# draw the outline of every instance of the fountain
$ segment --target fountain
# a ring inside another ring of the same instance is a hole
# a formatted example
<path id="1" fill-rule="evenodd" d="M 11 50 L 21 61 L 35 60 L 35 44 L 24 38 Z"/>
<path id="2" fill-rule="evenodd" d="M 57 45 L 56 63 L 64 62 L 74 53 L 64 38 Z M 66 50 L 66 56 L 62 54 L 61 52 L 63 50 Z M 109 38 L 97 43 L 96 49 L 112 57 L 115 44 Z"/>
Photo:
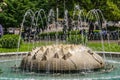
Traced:
<path id="1" fill-rule="evenodd" d="M 80 45 L 76 45 L 70 44 L 72 45 L 68 44 L 70 45 L 63 44 L 65 45 L 62 44 L 58 45 L 54 45 L 38 47 L 34 49 L 25 57 L 23 59 L 20 66 L 21 69 L 26 70 L 38 72 L 43 72 L 41 71 L 47 72 L 45 71 L 60 72 L 58 73 L 63 72 L 74 72 L 72 71 L 76 72 L 85 70 L 89 70 L 103 68 L 105 64 L 102 58 L 103 57 L 101 57 L 97 54 L 88 48 L 84 46 Z"/>
<path id="2" fill-rule="evenodd" d="M 52 45 L 48 46 L 37 47 L 30 52 L 28 54 L 26 57 L 24 57 L 21 63 L 20 68 L 23 70 L 25 70 L 39 72 L 44 72 L 48 71 L 53 72 L 67 72 L 74 71 L 74 72 L 86 70 L 96 69 L 103 68 L 105 65 L 105 63 L 103 59 L 97 54 L 88 48 L 82 45 L 68 44 L 58 44 L 57 33 L 56 31 L 56 45 Z M 31 19 L 32 26 L 34 24 L 36 29 L 38 21 L 39 15 L 43 26 L 43 20 L 41 16 L 41 11 L 43 11 L 45 16 L 45 13 L 43 9 L 39 9 L 41 10 L 35 12 L 35 14 L 32 10 L 28 10 L 25 14 L 22 24 L 21 29 L 24 27 L 25 17 L 26 19 L 27 14 L 29 14 L 32 20 Z M 57 17 L 55 20 L 55 15 L 53 9 L 50 10 L 48 17 L 48 23 L 46 19 L 47 27 L 48 26 L 51 24 L 55 24 L 53 25 L 57 32 L 59 26 L 58 25 L 58 7 L 57 10 Z M 72 22 L 70 17 L 69 16 L 71 15 L 68 15 L 68 11 L 66 9 L 64 19 L 64 24 L 66 28 L 66 29 L 71 30 L 72 26 Z M 98 10 L 92 9 L 94 10 L 89 11 L 87 15 L 87 19 L 90 14 L 95 14 L 96 17 L 99 22 Z M 79 12 L 78 20 L 81 22 L 81 27 L 83 21 L 81 19 L 81 15 L 82 11 L 77 7 L 77 9 Z M 76 12 L 76 7 L 73 14 L 73 19 Z M 46 32 L 49 32 L 51 29 L 48 27 Z M 36 16 L 36 12 L 37 14 L 37 18 L 35 18 Z M 31 28 L 33 28 L 35 27 L 31 26 Z M 57 22 L 55 21 L 57 18 Z M 35 34 L 34 39 L 36 36 Z M 83 34 L 82 37 L 83 39 Z M 46 16 L 44 17 L 46 18 Z M 84 20 L 86 20 L 85 18 Z M 86 22 L 87 24 L 87 21 Z"/>
<path id="3" fill-rule="evenodd" d="M 69 24 L 69 15 L 67 10 L 65 10 L 63 21 L 64 23 L 62 24 L 58 22 L 58 16 L 59 18 L 58 12 L 59 12 L 57 8 L 56 16 L 53 9 L 51 9 L 48 15 L 47 17 L 43 8 L 38 11 L 34 12 L 30 9 L 25 13 L 22 24 L 21 25 L 21 31 L 23 30 L 24 28 L 29 28 L 30 30 L 34 30 L 34 32 L 32 37 L 31 39 L 31 35 L 32 31 L 28 32 L 29 34 L 30 35 L 25 35 L 24 38 L 28 38 L 27 42 L 29 43 L 33 43 L 33 49 L 24 56 L 24 57 L 16 55 L 16 59 L 12 57 L 10 60 L 4 60 L 0 62 L 1 63 L 0 67 L 2 67 L 3 73 L 0 75 L 0 79 L 5 80 L 5 79 L 12 80 L 56 80 L 54 79 L 61 80 L 67 80 L 71 79 L 76 80 L 86 80 L 91 79 L 89 80 L 108 79 L 119 79 L 120 77 L 120 73 L 119 72 L 120 68 L 113 70 L 116 66 L 120 66 L 119 61 L 119 59 L 113 58 L 107 58 L 104 53 L 103 56 L 99 56 L 96 52 L 89 48 L 88 48 L 86 43 L 88 38 L 89 37 L 85 36 L 83 32 L 81 33 L 82 37 L 81 39 L 85 38 L 86 40 L 80 44 L 68 44 L 68 42 L 65 42 L 66 40 L 67 33 L 70 25 L 73 24 L 72 26 L 72 30 L 81 30 L 86 29 L 84 30 L 89 30 L 89 24 L 90 20 L 88 19 L 95 17 L 98 24 L 100 25 L 99 28 L 101 31 L 101 21 L 100 17 L 105 22 L 104 16 L 103 16 L 101 11 L 98 9 L 93 9 L 91 10 L 85 15 L 83 10 L 80 10 L 79 6 L 76 6 L 73 14 L 73 18 L 74 20 Z M 42 40 L 38 38 L 38 31 L 41 33 L 56 31 L 56 36 L 55 34 L 54 43 L 56 44 L 48 45 L 48 43 L 50 40 L 50 36 L 48 33 L 47 36 L 43 39 L 47 42 L 45 46 L 34 45 L 38 42 Z M 64 32 L 63 39 L 59 39 L 58 32 L 61 28 L 65 31 L 62 32 Z M 9 64 L 9 66 L 11 66 L 16 65 L 12 68 L 16 67 L 14 72 L 12 71 L 13 72 L 9 71 L 12 69 L 7 69 Z M 22 32 L 21 32 L 18 44 L 17 54 L 19 52 L 20 42 L 22 34 Z M 104 50 L 104 44 L 102 34 L 101 36 L 101 41 L 103 52 Z M 29 26 L 30 27 L 26 27 L 29 25 L 26 25 L 27 20 L 28 18 L 31 22 Z M 39 21 L 41 22 L 42 29 L 38 30 Z M 53 29 L 48 28 L 52 25 Z M 30 50 L 29 45 L 28 46 L 28 50 Z M 77 19 L 76 19 L 75 15 L 77 15 Z M 46 26 L 44 26 L 44 23 L 46 23 Z M 60 24 L 62 27 L 59 28 Z M 77 26 L 75 25 L 77 22 Z M 108 42 L 109 44 L 109 40 L 108 38 Z M 71 35 L 71 31 L 70 34 L 68 35 Z M 57 16 L 57 18 L 54 17 Z M 15 66 L 20 66 L 18 67 Z"/>
<path id="4" fill-rule="evenodd" d="M 49 71 L 57 72 L 78 71 L 94 69 L 103 68 L 105 65 L 105 63 L 103 59 L 97 54 L 90 49 L 82 45 L 68 44 L 58 44 L 58 39 L 57 32 L 56 33 L 56 45 L 47 46 L 39 47 L 38 47 L 34 49 L 30 52 L 29 53 L 26 57 L 24 57 L 21 63 L 20 68 L 23 70 L 27 70 L 31 71 L 40 72 L 44 71 L 44 72 L 48 70 Z M 51 9 L 48 15 L 48 22 L 46 17 L 45 12 L 43 9 L 39 9 L 41 10 L 35 12 L 35 13 L 31 10 L 29 10 L 25 13 L 23 21 L 21 27 L 21 29 L 24 28 L 24 24 L 26 19 L 27 14 L 28 16 L 29 14 L 32 22 L 30 29 L 35 28 L 37 29 L 38 23 L 39 16 L 40 17 L 42 24 L 43 27 L 43 20 L 41 12 L 43 12 L 45 16 L 46 22 L 47 26 L 44 32 L 48 32 L 51 31 L 51 28 L 49 28 L 50 24 L 52 24 L 52 31 L 59 31 L 58 30 L 59 25 L 58 22 L 58 7 L 56 12 L 57 18 L 55 18 L 55 13 L 53 9 Z M 100 20 L 99 13 L 101 14 L 102 18 L 104 18 L 102 14 L 100 10 L 97 9 L 97 10 L 94 9 L 89 11 L 85 17 L 85 14 L 83 20 L 82 19 L 83 10 L 80 10 L 79 6 L 76 6 L 73 15 L 73 20 L 76 13 L 78 11 L 79 11 L 78 16 L 78 20 L 77 22 L 79 23 L 76 28 L 79 28 L 83 26 L 83 22 L 86 24 L 88 23 L 86 20 L 92 17 L 94 17 L 90 15 L 94 15 L 97 21 L 100 23 Z M 72 29 L 72 24 L 75 24 L 72 21 L 71 17 L 68 17 L 71 15 L 69 15 L 67 10 L 65 10 L 64 21 L 63 32 L 65 32 L 66 34 L 67 31 Z M 82 35 L 82 39 L 84 37 L 83 33 Z M 35 39 L 36 35 L 36 33 L 34 36 Z M 103 43 L 103 38 L 101 42 Z M 103 50 L 104 48 L 104 44 L 103 46 Z M 33 25 L 34 23 L 35 27 Z M 98 27 L 101 28 L 101 27 L 102 26 Z M 36 17 L 37 14 L 37 19 Z M 106 19 L 102 19 L 104 20 Z M 102 36 L 100 37 L 102 38 Z M 70 34 L 71 36 L 71 33 Z M 105 59 L 105 56 L 104 57 Z"/>

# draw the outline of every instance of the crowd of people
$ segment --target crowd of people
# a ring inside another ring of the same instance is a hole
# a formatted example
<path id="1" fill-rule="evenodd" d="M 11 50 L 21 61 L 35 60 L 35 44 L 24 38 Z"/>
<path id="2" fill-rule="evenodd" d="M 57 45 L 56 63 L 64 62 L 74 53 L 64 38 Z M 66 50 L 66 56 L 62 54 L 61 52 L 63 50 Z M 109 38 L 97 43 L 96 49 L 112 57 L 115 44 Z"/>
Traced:
<path id="1" fill-rule="evenodd" d="M 120 36 L 120 31 L 119 30 L 109 31 L 105 29 L 100 30 L 97 25 L 96 26 L 94 22 L 90 22 L 89 24 L 89 28 L 87 32 L 85 28 L 84 30 L 84 28 L 80 30 L 80 34 L 84 33 L 82 34 L 86 36 L 87 36 L 89 40 L 98 40 L 102 39 L 107 40 L 107 39 L 112 40 L 118 40 Z M 30 38 L 34 39 L 33 38 L 35 37 L 33 36 L 37 34 L 38 35 L 40 31 L 39 30 L 41 29 L 35 29 L 37 30 L 31 29 L 28 27 L 27 28 L 26 27 L 22 33 L 22 38 L 24 38 L 25 39 L 26 37 L 26 40 Z M 0 38 L 3 34 L 3 28 L 1 24 L 0 27 Z M 64 37 L 67 29 L 66 25 L 62 26 L 64 27 L 63 29 Z M 73 24 L 68 24 L 71 25 Z M 94 30 L 97 29 L 99 30 Z"/>
<path id="2" fill-rule="evenodd" d="M 103 31 L 96 32 L 94 31 L 90 33 L 88 37 L 90 37 L 87 39 L 92 40 L 98 40 L 102 39 L 106 40 L 110 39 L 108 40 L 118 40 L 120 36 L 120 32 L 118 31 L 109 31 L 101 30 Z"/>

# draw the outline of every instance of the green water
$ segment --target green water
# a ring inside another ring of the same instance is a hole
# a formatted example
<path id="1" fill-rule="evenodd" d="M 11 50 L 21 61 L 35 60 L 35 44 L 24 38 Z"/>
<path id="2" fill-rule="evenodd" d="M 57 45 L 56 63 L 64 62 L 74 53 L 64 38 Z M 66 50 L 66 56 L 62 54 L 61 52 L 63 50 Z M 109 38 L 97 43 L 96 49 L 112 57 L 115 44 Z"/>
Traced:
<path id="1" fill-rule="evenodd" d="M 10 68 L 16 64 L 19 65 L 21 60 L 17 60 L 12 58 L 13 59 L 4 60 L 0 60 L 0 68 L 1 68 L 3 72 L 4 73 L 0 74 L 0 80 L 120 80 L 120 61 L 119 63 L 120 59 L 119 58 L 115 58 L 111 60 L 112 59 L 107 59 L 106 61 L 113 65 L 114 65 L 115 69 L 110 72 L 106 73 L 98 72 L 94 72 L 82 74 L 78 73 L 79 74 L 46 74 L 29 72 L 17 71 L 14 72 L 14 71 Z"/>

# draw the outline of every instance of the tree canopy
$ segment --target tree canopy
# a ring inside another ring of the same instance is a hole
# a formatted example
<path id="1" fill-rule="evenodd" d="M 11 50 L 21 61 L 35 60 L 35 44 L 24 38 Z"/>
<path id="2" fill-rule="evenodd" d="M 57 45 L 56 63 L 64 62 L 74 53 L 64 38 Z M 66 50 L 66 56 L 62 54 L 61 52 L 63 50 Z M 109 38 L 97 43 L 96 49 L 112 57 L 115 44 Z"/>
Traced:
<path id="1" fill-rule="evenodd" d="M 18 1 L 14 0 L 4 0 L 0 1 L 0 9 L 2 9 L 2 11 L 0 11 L 0 25 L 1 23 L 4 27 L 8 28 L 6 27 L 19 27 L 20 23 L 21 24 L 24 14 L 28 9 L 32 9 L 34 11 L 41 9 L 43 9 L 48 13 L 51 8 L 55 10 L 57 9 L 55 8 L 59 8 L 59 17 L 63 17 L 64 11 L 66 9 L 68 10 L 70 14 L 73 12 L 74 8 L 75 5 L 79 5 L 80 7 L 80 9 L 84 9 L 84 10 L 88 11 L 92 9 L 100 9 L 103 13 L 106 19 L 109 20 L 116 21 L 120 20 L 120 0 L 16 0 Z"/>

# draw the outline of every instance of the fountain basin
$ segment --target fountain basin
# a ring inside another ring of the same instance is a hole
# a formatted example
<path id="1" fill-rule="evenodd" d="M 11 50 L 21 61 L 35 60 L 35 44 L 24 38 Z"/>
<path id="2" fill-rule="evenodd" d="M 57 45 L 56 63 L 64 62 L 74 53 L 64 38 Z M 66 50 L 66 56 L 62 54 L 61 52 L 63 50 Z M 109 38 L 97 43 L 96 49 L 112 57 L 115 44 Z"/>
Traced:
<path id="1" fill-rule="evenodd" d="M 54 72 L 63 72 L 76 71 L 74 72 L 79 71 L 85 70 L 96 69 L 103 68 L 105 64 L 104 60 L 99 55 L 94 52 L 89 48 L 82 45 L 66 44 L 60 44 L 56 45 L 51 45 L 47 46 L 37 47 L 30 52 L 29 51 L 28 55 L 23 58 L 20 65 L 20 68 L 23 70 L 39 72 L 53 71 Z"/>

